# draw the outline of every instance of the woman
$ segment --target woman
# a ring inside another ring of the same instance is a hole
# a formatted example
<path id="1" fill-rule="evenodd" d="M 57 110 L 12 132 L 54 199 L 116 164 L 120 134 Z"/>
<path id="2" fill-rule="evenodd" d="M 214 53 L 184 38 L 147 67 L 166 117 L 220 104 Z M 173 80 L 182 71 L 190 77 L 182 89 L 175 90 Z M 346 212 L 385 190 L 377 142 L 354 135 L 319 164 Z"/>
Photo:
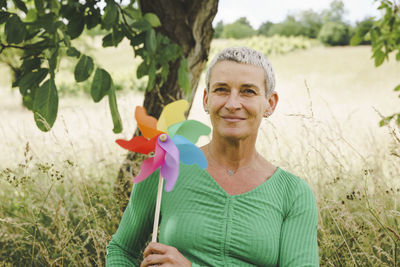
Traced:
<path id="1" fill-rule="evenodd" d="M 150 243 L 143 252 L 144 258 L 140 265 L 140 254 L 150 235 L 153 221 L 158 171 L 150 178 L 134 186 L 130 201 L 117 231 L 107 248 L 107 265 L 133 266 L 231 266 L 318 266 L 317 226 L 318 216 L 315 198 L 310 188 L 304 181 L 272 164 L 265 159 L 256 151 L 255 144 L 258 131 L 262 119 L 272 114 L 278 101 L 278 95 L 274 90 L 275 82 L 272 67 L 266 58 L 260 53 L 252 49 L 243 47 L 232 47 L 221 51 L 211 62 L 207 72 L 203 102 L 205 110 L 209 113 L 213 129 L 211 142 L 202 148 L 209 164 L 206 172 L 195 165 L 181 165 L 179 178 L 173 191 L 163 194 L 159 243 Z"/>

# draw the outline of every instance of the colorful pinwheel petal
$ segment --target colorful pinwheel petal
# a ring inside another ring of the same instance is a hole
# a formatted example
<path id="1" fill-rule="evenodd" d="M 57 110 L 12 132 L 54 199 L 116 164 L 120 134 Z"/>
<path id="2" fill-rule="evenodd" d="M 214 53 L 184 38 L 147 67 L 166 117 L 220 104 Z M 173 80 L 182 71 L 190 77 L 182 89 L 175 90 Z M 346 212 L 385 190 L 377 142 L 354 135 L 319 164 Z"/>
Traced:
<path id="1" fill-rule="evenodd" d="M 164 162 L 161 167 L 160 172 L 163 178 L 166 180 L 165 189 L 168 192 L 172 190 L 177 180 L 179 172 L 179 161 L 180 157 L 178 149 L 172 140 L 168 136 L 163 140 L 158 139 L 158 144 L 163 148 L 166 153 Z"/>
<path id="2" fill-rule="evenodd" d="M 144 160 L 140 168 L 140 171 L 138 175 L 133 180 L 134 183 L 138 183 L 144 180 L 159 167 L 164 163 L 166 151 L 160 146 L 158 140 L 157 141 L 155 150 L 155 154 L 154 156 Z"/>
<path id="3" fill-rule="evenodd" d="M 131 151 L 143 154 L 149 154 L 149 153 L 154 151 L 157 139 L 157 136 L 154 137 L 150 139 L 150 140 L 142 136 L 136 136 L 131 139 L 131 140 L 127 141 L 122 139 L 117 139 L 116 142 L 122 147 L 130 151 Z"/>
<path id="4" fill-rule="evenodd" d="M 176 135 L 179 135 L 184 137 L 188 140 L 194 144 L 198 141 L 199 137 L 203 135 L 209 135 L 211 131 L 211 129 L 207 126 L 200 122 L 195 120 L 187 120 L 180 122 L 170 126 L 168 129 L 168 134 L 172 137 Z"/>
<path id="5" fill-rule="evenodd" d="M 168 131 L 168 127 L 176 123 L 178 123 L 185 120 L 185 113 L 188 109 L 189 107 L 189 103 L 185 100 L 181 99 L 183 100 L 178 100 L 171 103 L 165 106 L 162 111 L 159 119 L 157 125 L 157 129 L 161 131 L 167 132 Z"/>
<path id="6" fill-rule="evenodd" d="M 172 137 L 172 141 L 174 142 L 178 149 L 180 154 L 180 161 L 187 165 L 196 164 L 201 168 L 205 169 L 208 167 L 208 163 L 206 158 L 201 149 L 196 146 L 184 137 L 183 136 L 175 135 L 176 136 Z"/>
<path id="7" fill-rule="evenodd" d="M 208 135 L 211 131 L 209 127 L 197 121 L 191 120 L 185 120 L 185 114 L 190 104 L 185 100 L 178 100 L 165 106 L 158 121 L 154 117 L 147 115 L 146 110 L 142 107 L 136 107 L 135 114 L 138 127 L 143 135 L 135 137 L 128 141 L 120 139 L 115 140 L 120 146 L 131 151 L 146 154 L 155 151 L 154 156 L 144 160 L 141 166 L 139 175 L 134 178 L 132 182 L 137 183 L 142 181 L 160 167 L 161 176 L 166 180 L 165 189 L 167 192 L 172 190 L 179 174 L 179 162 L 186 164 L 196 164 L 204 169 L 208 166 L 207 160 L 201 150 L 194 145 L 201 135 Z"/>
<path id="8" fill-rule="evenodd" d="M 135 118 L 137 122 L 138 127 L 140 130 L 143 136 L 147 138 L 152 138 L 164 132 L 158 130 L 157 127 L 157 119 L 151 116 L 147 115 L 147 113 L 144 107 L 138 106 L 137 105 L 135 112 Z"/>

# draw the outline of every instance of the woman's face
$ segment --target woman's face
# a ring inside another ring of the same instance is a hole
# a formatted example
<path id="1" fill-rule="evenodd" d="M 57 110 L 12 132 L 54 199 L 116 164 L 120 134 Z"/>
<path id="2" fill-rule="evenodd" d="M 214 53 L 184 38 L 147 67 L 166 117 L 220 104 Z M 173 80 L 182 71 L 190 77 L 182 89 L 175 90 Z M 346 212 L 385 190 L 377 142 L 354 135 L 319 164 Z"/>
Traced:
<path id="1" fill-rule="evenodd" d="M 204 107 L 209 110 L 211 122 L 213 126 L 214 134 L 227 138 L 237 140 L 252 137 L 256 138 L 261 120 L 268 112 L 272 113 L 275 108 L 278 98 L 276 93 L 271 93 L 266 99 L 265 86 L 265 77 L 264 70 L 260 67 L 252 65 L 230 61 L 220 61 L 214 65 L 211 71 L 209 85 L 209 91 L 205 90 L 203 101 Z"/>

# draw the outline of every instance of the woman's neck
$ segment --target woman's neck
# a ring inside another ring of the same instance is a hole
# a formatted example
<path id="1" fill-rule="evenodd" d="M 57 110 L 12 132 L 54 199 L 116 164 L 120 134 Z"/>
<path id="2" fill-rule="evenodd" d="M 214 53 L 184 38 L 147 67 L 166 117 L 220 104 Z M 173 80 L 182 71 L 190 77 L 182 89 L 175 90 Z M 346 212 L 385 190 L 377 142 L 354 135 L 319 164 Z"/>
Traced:
<path id="1" fill-rule="evenodd" d="M 255 148 L 255 140 L 244 139 L 242 140 L 231 140 L 224 138 L 219 138 L 214 135 L 212 140 L 207 146 L 207 153 L 209 153 L 211 158 L 218 163 L 223 165 L 225 168 L 234 169 L 238 169 L 251 164 L 256 163 L 259 156 Z"/>

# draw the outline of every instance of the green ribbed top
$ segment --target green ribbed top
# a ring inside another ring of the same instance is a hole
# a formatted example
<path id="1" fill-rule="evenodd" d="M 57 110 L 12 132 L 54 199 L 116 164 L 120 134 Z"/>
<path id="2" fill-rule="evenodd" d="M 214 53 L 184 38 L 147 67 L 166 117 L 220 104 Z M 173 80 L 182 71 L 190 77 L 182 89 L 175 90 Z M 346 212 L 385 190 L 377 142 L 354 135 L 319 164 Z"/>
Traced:
<path id="1" fill-rule="evenodd" d="M 279 168 L 270 178 L 257 187 L 245 193 L 232 196 L 226 193 L 208 173 L 195 165 L 187 165 L 181 164 L 179 177 L 174 189 L 170 192 L 163 192 L 159 242 L 177 248 L 194 266 L 319 266 L 317 235 L 318 214 L 315 198 L 308 184 L 299 178 Z M 139 256 L 151 234 L 153 223 L 159 172 L 157 171 L 146 180 L 134 186 L 131 195 L 130 201 L 125 211 L 118 229 L 107 247 L 106 266 L 140 266 Z"/>

